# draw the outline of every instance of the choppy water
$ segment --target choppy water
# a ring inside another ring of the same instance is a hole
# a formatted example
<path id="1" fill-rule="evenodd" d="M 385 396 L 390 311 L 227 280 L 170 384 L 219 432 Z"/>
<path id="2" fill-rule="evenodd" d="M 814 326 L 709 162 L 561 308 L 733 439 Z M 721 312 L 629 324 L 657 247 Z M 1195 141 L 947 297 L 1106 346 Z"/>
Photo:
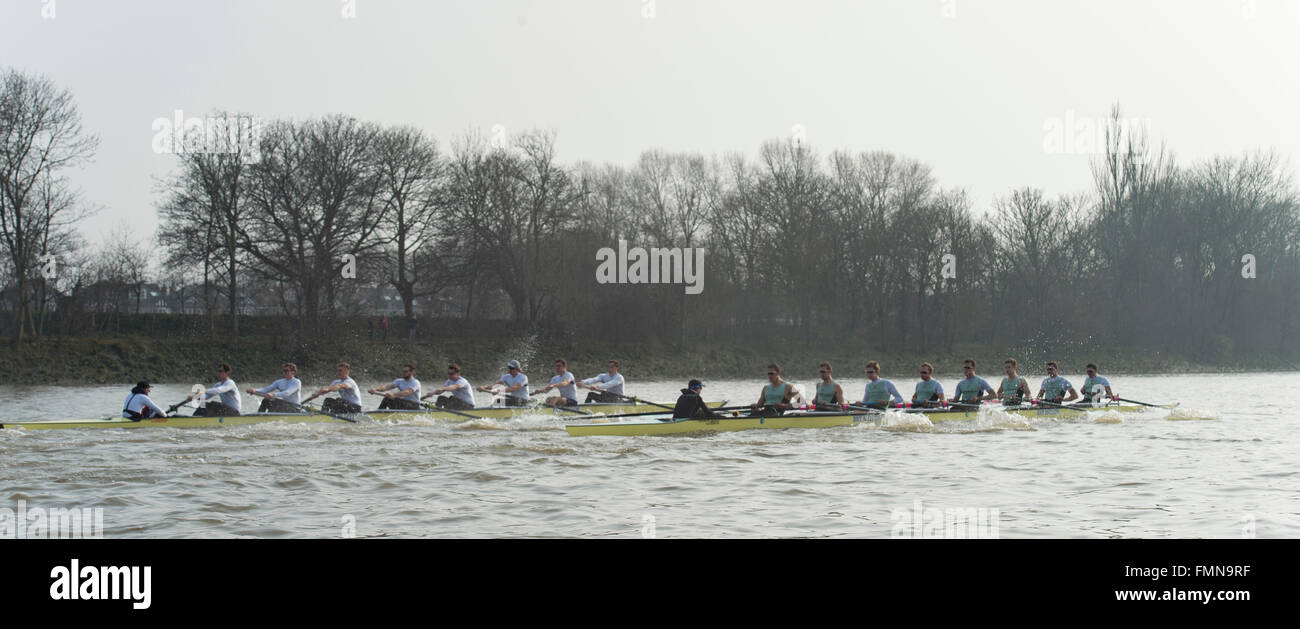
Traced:
<path id="1" fill-rule="evenodd" d="M 1000 537 L 1188 537 L 1300 537 L 1300 446 L 1290 394 L 1300 390 L 1300 373 L 1217 376 L 1110 377 L 1120 395 L 1154 402 L 1181 401 L 1180 410 L 1098 415 L 1086 420 L 1024 419 L 995 414 L 970 426 L 851 427 L 815 430 L 764 430 L 679 437 L 570 437 L 551 416 L 456 424 L 267 425 L 198 429 L 0 431 L 0 507 L 103 508 L 105 537 L 336 537 L 342 535 L 420 537 L 508 536 L 675 537 L 887 537 L 917 509 L 997 509 Z M 48 388 L 8 388 L 0 393 L 0 419 L 95 417 L 114 413 L 128 391 L 114 387 Z M 705 398 L 751 402 L 762 383 L 710 381 Z M 628 392 L 659 400 L 673 400 L 680 382 L 633 383 Z M 188 394 L 189 384 L 155 387 L 159 403 L 172 403 Z M 861 394 L 861 380 L 843 381 L 850 396 Z M 910 394 L 912 383 L 899 381 L 900 390 Z"/>

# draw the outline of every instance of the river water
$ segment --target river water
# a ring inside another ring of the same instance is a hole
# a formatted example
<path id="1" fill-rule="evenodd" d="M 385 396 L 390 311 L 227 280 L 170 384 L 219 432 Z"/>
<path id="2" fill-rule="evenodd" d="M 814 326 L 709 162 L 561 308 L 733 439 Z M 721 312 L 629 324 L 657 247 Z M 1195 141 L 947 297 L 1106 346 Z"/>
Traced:
<path id="1" fill-rule="evenodd" d="M 103 508 L 103 537 L 192 538 L 227 537 L 878 537 L 943 531 L 915 526 L 952 513 L 979 513 L 983 534 L 1005 538 L 1192 537 L 1300 537 L 1300 446 L 1291 394 L 1300 390 L 1300 373 L 1233 375 L 1109 376 L 1119 395 L 1145 401 L 1182 403 L 1174 412 L 1099 413 L 1085 420 L 1027 419 L 991 412 L 979 421 L 801 430 L 765 430 L 672 437 L 571 437 L 551 415 L 466 423 L 275 424 L 204 429 L 0 431 L 0 508 Z M 92 417 L 115 414 L 127 392 L 125 387 L 9 387 L 0 392 L 2 420 Z M 708 382 L 705 398 L 751 402 L 762 382 Z M 671 403 L 682 383 L 632 381 L 628 393 Z M 191 384 L 155 385 L 154 398 L 165 404 L 184 398 Z M 863 381 L 842 381 L 849 396 L 861 396 Z M 913 383 L 900 381 L 899 388 L 910 396 Z M 956 379 L 941 379 L 950 392 Z M 1077 387 L 1082 375 L 1066 375 Z"/>

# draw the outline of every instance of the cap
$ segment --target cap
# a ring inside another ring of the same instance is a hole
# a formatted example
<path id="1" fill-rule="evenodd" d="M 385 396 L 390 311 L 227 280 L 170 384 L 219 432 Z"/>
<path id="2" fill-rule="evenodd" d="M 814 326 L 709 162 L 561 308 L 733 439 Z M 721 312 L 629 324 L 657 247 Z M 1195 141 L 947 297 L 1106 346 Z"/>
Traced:
<path id="1" fill-rule="evenodd" d="M 702 388 L 706 385 L 700 381 L 696 379 L 691 379 L 688 384 L 688 388 Z"/>
<path id="2" fill-rule="evenodd" d="M 143 389 L 141 390 L 151 388 L 150 382 L 141 380 L 137 383 L 136 388 Z"/>
<path id="3" fill-rule="evenodd" d="M 518 369 L 522 367 L 521 366 L 518 360 L 512 360 L 507 363 L 507 368 L 514 368 Z"/>

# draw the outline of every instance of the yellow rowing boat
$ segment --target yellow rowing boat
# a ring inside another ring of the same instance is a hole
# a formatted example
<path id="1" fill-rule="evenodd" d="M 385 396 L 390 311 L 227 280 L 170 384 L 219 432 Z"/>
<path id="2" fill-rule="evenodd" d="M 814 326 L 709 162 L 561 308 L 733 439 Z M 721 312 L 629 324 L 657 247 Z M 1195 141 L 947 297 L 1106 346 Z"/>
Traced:
<path id="1" fill-rule="evenodd" d="M 162 427 L 185 428 L 216 427 L 231 425 L 247 425 L 278 422 L 287 423 L 346 423 L 350 421 L 397 421 L 417 419 L 424 421 L 449 421 L 458 422 L 481 418 L 504 419 L 527 415 L 539 415 L 576 418 L 591 415 L 607 415 L 661 411 L 672 407 L 640 401 L 634 402 L 580 404 L 574 407 L 557 408 L 545 406 L 517 407 L 486 407 L 453 412 L 442 410 L 399 410 L 367 411 L 353 415 L 332 416 L 320 413 L 255 413 L 230 417 L 182 416 L 136 420 L 119 417 L 106 417 L 98 419 L 67 419 L 0 422 L 0 429 L 65 429 Z M 715 409 L 726 402 L 711 402 L 710 406 Z"/>
<path id="2" fill-rule="evenodd" d="M 940 409 L 910 409 L 896 412 L 868 411 L 847 413 L 794 411 L 778 417 L 749 417 L 737 414 L 718 419 L 682 420 L 637 418 L 631 421 L 603 421 L 600 417 L 584 423 L 570 423 L 565 426 L 567 433 L 576 436 L 594 436 L 598 435 L 631 436 L 678 434 L 697 432 L 732 431 L 757 429 L 818 428 L 849 426 L 865 423 L 881 424 L 890 416 L 923 416 L 931 422 L 971 421 L 980 417 L 980 410 Z M 1143 410 L 1143 406 L 1111 404 L 1092 407 L 1005 407 L 990 405 L 989 409 L 1019 416 L 1064 419 L 1085 417 L 1092 413 L 1116 411 L 1125 413 Z"/>

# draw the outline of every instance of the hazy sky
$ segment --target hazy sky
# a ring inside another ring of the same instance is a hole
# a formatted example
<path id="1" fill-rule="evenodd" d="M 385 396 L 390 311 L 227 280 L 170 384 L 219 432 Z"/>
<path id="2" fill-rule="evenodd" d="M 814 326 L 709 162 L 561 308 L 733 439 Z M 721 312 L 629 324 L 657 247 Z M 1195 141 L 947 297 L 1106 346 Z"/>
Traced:
<path id="1" fill-rule="evenodd" d="M 1044 150 L 1045 124 L 1054 119 L 1102 119 L 1116 101 L 1129 117 L 1145 119 L 1183 164 L 1212 155 L 1273 148 L 1290 159 L 1296 173 L 1300 146 L 1300 2 L 1264 0 L 1145 1 L 809 0 L 477 0 L 464 2 L 401 0 L 0 0 L 0 64 L 45 74 L 74 93 L 88 128 L 103 139 L 95 161 L 73 176 L 88 202 L 104 207 L 82 230 L 92 239 L 124 221 L 150 234 L 155 226 L 155 179 L 172 169 L 174 158 L 152 152 L 152 122 L 179 110 L 196 117 L 220 107 L 266 118 L 301 118 L 339 112 L 382 123 L 411 123 L 446 141 L 472 128 L 517 131 L 537 127 L 555 130 L 562 160 L 632 164 L 643 149 L 754 154 L 765 139 L 788 137 L 798 124 L 815 150 L 890 150 L 930 164 L 942 186 L 967 188 L 980 211 L 1012 188 L 1035 185 L 1055 194 L 1088 189 L 1090 154 L 1054 154 Z"/>

